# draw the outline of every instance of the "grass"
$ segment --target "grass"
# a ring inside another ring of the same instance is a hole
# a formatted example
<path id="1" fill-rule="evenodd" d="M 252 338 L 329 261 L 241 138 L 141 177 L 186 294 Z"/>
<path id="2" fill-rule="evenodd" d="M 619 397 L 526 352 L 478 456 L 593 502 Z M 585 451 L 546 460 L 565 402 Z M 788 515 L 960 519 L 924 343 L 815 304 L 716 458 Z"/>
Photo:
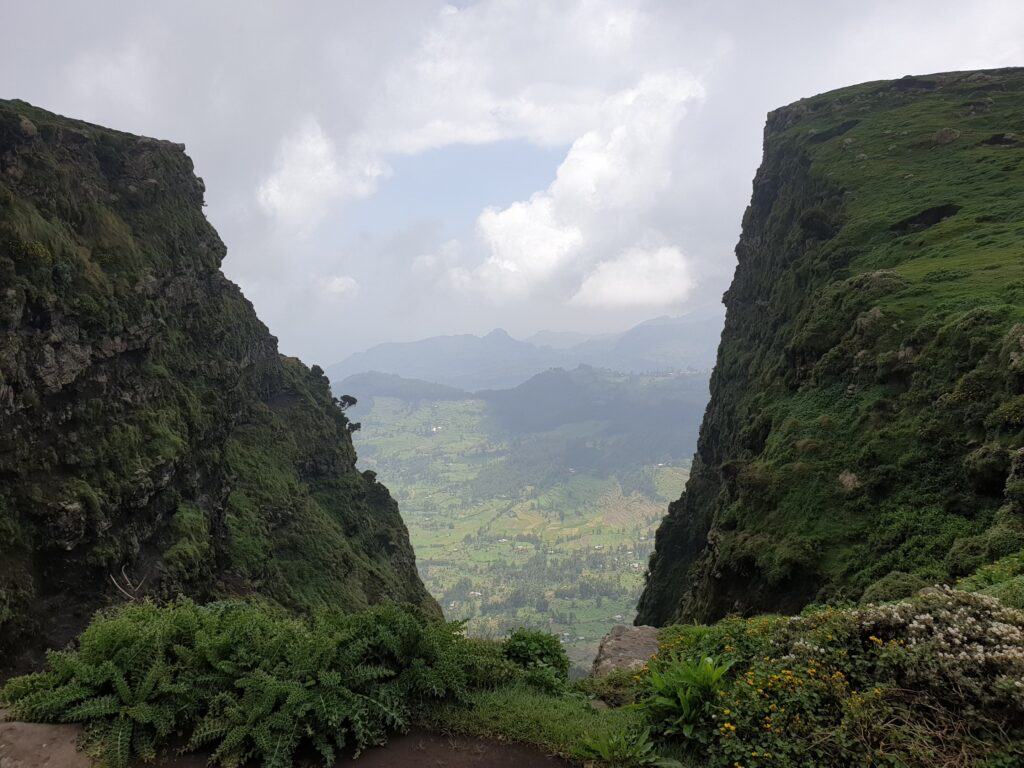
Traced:
<path id="1" fill-rule="evenodd" d="M 488 691 L 480 691 L 470 694 L 465 707 L 449 705 L 434 710 L 421 722 L 425 727 L 455 734 L 497 739 L 503 741 L 532 744 L 548 752 L 572 759 L 582 759 L 587 756 L 582 746 L 586 740 L 608 731 L 640 729 L 644 723 L 642 713 L 632 709 L 617 709 L 595 710 L 584 697 L 557 697 L 537 691 L 531 687 L 519 685 Z"/>
<path id="2" fill-rule="evenodd" d="M 667 547 L 697 552 L 681 561 L 655 563 L 640 617 L 656 624 L 675 618 L 712 619 L 731 611 L 795 610 L 808 601 L 854 599 L 891 573 L 908 572 L 930 580 L 955 580 L 1001 551 L 989 543 L 992 530 L 1024 532 L 1024 510 L 1004 493 L 1012 453 L 1024 445 L 1022 425 L 997 415 L 1009 412 L 1020 387 L 1018 338 L 1024 315 L 1024 224 L 1018 201 L 1024 193 L 1024 150 L 983 143 L 989 136 L 1023 130 L 1024 72 L 1009 69 L 975 81 L 957 75 L 937 76 L 934 90 L 878 82 L 824 94 L 772 113 L 766 135 L 765 156 L 742 237 L 740 266 L 727 298 L 728 314 L 706 423 L 715 425 L 705 454 L 717 460 L 692 478 L 679 518 L 699 520 L 697 532 L 679 527 Z M 899 224 L 921 212 L 949 204 L 959 208 L 943 220 L 909 229 Z M 681 543 L 683 535 L 716 541 L 715 552 Z M 944 144 L 934 138 L 946 127 L 960 132 Z M 970 457 L 980 451 L 998 458 L 983 466 Z M 825 221 L 829 227 L 811 231 L 800 222 Z"/>

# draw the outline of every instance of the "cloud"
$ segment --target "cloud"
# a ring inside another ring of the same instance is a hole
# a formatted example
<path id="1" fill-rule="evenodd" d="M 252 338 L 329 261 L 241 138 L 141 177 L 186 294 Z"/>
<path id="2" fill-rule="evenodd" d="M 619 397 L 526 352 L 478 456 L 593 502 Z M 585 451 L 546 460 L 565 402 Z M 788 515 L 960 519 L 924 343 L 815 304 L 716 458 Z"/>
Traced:
<path id="1" fill-rule="evenodd" d="M 525 295 L 535 284 L 549 278 L 577 253 L 584 240 L 583 234 L 573 222 L 561 219 L 555 212 L 555 201 L 549 193 L 537 193 L 528 202 L 517 202 L 503 210 L 487 209 L 480 215 L 477 224 L 479 234 L 489 248 L 490 258 L 473 273 L 462 268 L 452 273 L 455 279 L 463 288 L 471 289 L 477 285 L 494 298 L 505 298 Z"/>
<path id="2" fill-rule="evenodd" d="M 580 272 L 592 262 L 652 235 L 648 217 L 671 183 L 678 128 L 687 102 L 702 95 L 701 83 L 685 72 L 677 70 L 646 75 L 633 87 L 614 93 L 603 102 L 596 124 L 574 140 L 550 187 L 503 209 L 487 208 L 477 219 L 477 231 L 489 254 L 475 270 L 460 269 L 452 273 L 453 280 L 466 289 L 474 286 L 492 298 L 520 297 L 569 268 Z"/>
<path id="3" fill-rule="evenodd" d="M 664 307 L 679 304 L 686 300 L 696 285 L 688 261 L 676 247 L 665 246 L 653 251 L 633 248 L 613 260 L 601 262 L 585 279 L 569 303 L 574 306 L 599 308 L 648 307 Z"/>
<path id="4" fill-rule="evenodd" d="M 1024 55 L 1024 5 L 1017 0 L 914 0 L 839 4 L 800 0 L 776 4 L 617 0 L 446 0 L 307 3 L 181 0 L 173 5 L 98 0 L 82 3 L 8 3 L 11 29 L 46 30 L 47 46 L 30 34 L 7 34 L 0 49 L 0 94 L 124 131 L 184 142 L 207 187 L 207 214 L 229 248 L 224 270 L 244 288 L 287 352 L 329 361 L 376 342 L 442 333 L 483 332 L 497 325 L 525 335 L 542 327 L 611 332 L 650 316 L 644 305 L 601 311 L 595 303 L 601 278 L 629 252 L 677 248 L 698 285 L 689 298 L 721 295 L 734 273 L 733 248 L 760 154 L 765 114 L 781 105 L 840 86 L 909 74 L 1019 63 Z M 518 158 L 538 147 L 535 171 L 509 174 L 507 153 L 480 148 L 498 142 L 516 143 Z M 332 275 L 359 280 L 355 295 L 341 280 L 335 300 L 323 292 Z M 698 80 L 708 95 L 680 97 L 672 88 Z M 412 166 L 432 169 L 436 183 L 403 172 Z M 320 334 L 310 329 L 342 326 L 350 333 Z M 466 143 L 473 151 L 428 153 Z M 482 173 L 501 181 L 480 186 Z"/>
<path id="5" fill-rule="evenodd" d="M 322 219 L 338 202 L 367 196 L 375 190 L 378 179 L 388 174 L 389 168 L 381 161 L 353 146 L 340 160 L 333 140 L 329 138 L 315 118 L 307 116 L 293 132 L 282 138 L 274 171 L 261 182 L 257 190 L 257 200 L 264 211 L 286 230 L 306 233 Z"/>
<path id="6" fill-rule="evenodd" d="M 358 282 L 352 277 L 345 275 L 333 275 L 322 280 L 320 284 L 320 292 L 326 298 L 332 301 L 339 301 L 355 297 L 359 293 L 360 287 Z"/>
<path id="7" fill-rule="evenodd" d="M 152 106 L 151 63 L 138 43 L 132 42 L 122 48 L 112 51 L 89 50 L 78 54 L 66 68 L 66 81 L 73 98 L 79 101 L 104 103 L 113 108 L 124 107 L 134 112 L 144 112 Z"/>

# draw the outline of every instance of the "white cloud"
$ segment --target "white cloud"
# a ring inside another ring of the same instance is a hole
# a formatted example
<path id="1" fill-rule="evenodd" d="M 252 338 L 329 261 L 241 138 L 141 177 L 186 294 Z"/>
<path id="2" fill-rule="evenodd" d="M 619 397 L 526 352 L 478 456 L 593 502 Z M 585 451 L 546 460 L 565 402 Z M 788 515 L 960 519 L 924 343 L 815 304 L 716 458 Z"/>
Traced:
<path id="1" fill-rule="evenodd" d="M 144 54 L 141 46 L 134 42 L 117 51 L 86 51 L 76 56 L 66 69 L 66 81 L 72 96 L 79 101 L 105 104 L 109 107 L 125 107 L 136 112 L 144 112 L 152 106 L 151 62 Z"/>
<path id="2" fill-rule="evenodd" d="M 320 284 L 320 292 L 326 298 L 333 301 L 339 301 L 352 298 L 359 293 L 360 287 L 357 281 L 352 277 L 345 275 L 333 275 L 322 280 Z"/>
<path id="3" fill-rule="evenodd" d="M 493 298 L 501 298 L 524 295 L 536 284 L 549 278 L 577 253 L 584 240 L 581 230 L 573 222 L 560 220 L 555 213 L 555 202 L 551 195 L 539 192 L 526 202 L 516 202 L 504 210 L 488 209 L 481 214 L 477 221 L 478 232 L 488 247 L 491 257 L 473 273 L 462 268 L 452 274 L 455 280 L 465 288 L 472 288 L 476 285 Z"/>
<path id="4" fill-rule="evenodd" d="M 306 117 L 295 131 L 281 139 L 275 170 L 259 184 L 256 197 L 261 207 L 282 227 L 291 231 L 308 232 L 339 200 L 363 198 L 374 191 L 378 179 L 390 172 L 384 163 L 354 146 L 340 160 L 334 143 L 314 118 Z"/>
<path id="5" fill-rule="evenodd" d="M 644 306 L 655 307 L 665 307 L 683 302 L 693 290 L 695 283 L 689 263 L 682 253 L 675 247 L 662 247 L 652 252 L 634 247 L 613 260 L 601 262 L 585 279 L 569 303 L 575 306 L 603 308 L 614 308 Z"/>
<path id="6" fill-rule="evenodd" d="M 685 72 L 675 71 L 646 75 L 633 87 L 614 94 L 602 102 L 597 124 L 574 141 L 549 188 L 502 209 L 486 209 L 477 220 L 477 230 L 488 251 L 487 259 L 473 271 L 460 269 L 451 276 L 462 287 L 477 287 L 490 297 L 518 297 L 571 268 L 579 272 L 594 261 L 629 246 L 651 234 L 646 219 L 669 186 L 678 128 L 688 101 L 702 95 L 699 83 Z"/>
<path id="7" fill-rule="evenodd" d="M 421 275 L 436 275 L 443 270 L 456 268 L 462 257 L 464 249 L 462 243 L 455 239 L 449 239 L 439 245 L 435 252 L 420 254 L 413 259 L 411 269 L 414 274 Z"/>

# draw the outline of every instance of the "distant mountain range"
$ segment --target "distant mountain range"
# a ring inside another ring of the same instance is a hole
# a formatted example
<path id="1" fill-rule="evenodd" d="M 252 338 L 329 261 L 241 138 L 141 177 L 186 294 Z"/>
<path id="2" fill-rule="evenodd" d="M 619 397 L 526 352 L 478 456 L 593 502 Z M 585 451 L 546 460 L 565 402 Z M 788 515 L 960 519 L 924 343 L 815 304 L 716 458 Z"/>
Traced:
<path id="1" fill-rule="evenodd" d="M 569 369 L 582 365 L 628 373 L 708 370 L 713 366 L 724 315 L 719 305 L 675 317 L 659 317 L 640 324 L 622 333 L 589 336 L 570 332 L 543 331 L 525 340 L 514 339 L 504 330 L 497 329 L 482 337 L 469 334 L 433 337 L 413 342 L 385 343 L 352 355 L 340 363 L 327 367 L 326 372 L 332 383 L 356 374 L 373 371 L 445 385 L 468 391 L 511 388 L 546 370 L 559 367 Z"/>

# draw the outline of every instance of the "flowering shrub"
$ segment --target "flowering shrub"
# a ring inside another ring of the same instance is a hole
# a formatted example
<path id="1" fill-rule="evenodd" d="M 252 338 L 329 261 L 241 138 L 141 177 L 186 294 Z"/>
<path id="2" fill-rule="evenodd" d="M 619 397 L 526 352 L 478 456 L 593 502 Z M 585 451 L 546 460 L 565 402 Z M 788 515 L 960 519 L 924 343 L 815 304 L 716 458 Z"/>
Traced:
<path id="1" fill-rule="evenodd" d="M 719 688 L 717 705 L 699 723 L 702 733 L 687 743 L 702 744 L 700 757 L 707 765 L 728 768 L 775 765 L 792 766 L 1014 766 L 1024 764 L 1024 611 L 1006 607 L 993 597 L 942 588 L 930 588 L 903 602 L 854 608 L 815 608 L 798 617 L 730 618 L 710 627 L 678 626 L 663 630 L 658 664 L 715 657 L 733 665 Z"/>

